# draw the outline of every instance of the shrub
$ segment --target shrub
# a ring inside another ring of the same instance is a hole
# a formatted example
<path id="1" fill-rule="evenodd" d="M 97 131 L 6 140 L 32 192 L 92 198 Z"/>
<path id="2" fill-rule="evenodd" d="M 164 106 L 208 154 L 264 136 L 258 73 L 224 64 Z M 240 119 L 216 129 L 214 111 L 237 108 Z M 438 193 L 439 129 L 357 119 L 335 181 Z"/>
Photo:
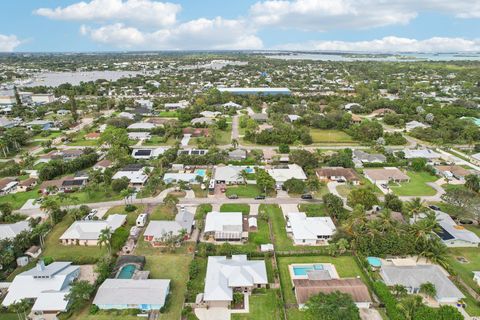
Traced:
<path id="1" fill-rule="evenodd" d="M 136 210 L 137 208 L 136 206 L 131 204 L 127 204 L 125 207 L 125 211 L 128 212 L 132 212 Z"/>

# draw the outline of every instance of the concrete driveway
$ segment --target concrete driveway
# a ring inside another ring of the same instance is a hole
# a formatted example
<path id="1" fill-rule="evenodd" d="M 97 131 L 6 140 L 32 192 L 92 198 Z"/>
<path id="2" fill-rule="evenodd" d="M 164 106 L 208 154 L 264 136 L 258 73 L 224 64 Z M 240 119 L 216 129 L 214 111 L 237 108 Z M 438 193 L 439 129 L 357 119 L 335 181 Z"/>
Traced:
<path id="1" fill-rule="evenodd" d="M 195 308 L 194 312 L 198 319 L 201 320 L 230 320 L 230 310 L 227 308 Z"/>
<path id="2" fill-rule="evenodd" d="M 337 190 L 337 186 L 341 184 L 335 181 L 332 181 L 327 183 L 327 187 L 330 193 L 331 193 L 337 196 L 342 199 L 344 205 L 343 205 L 345 209 L 352 211 L 353 209 L 347 205 L 347 198 L 341 196 L 340 194 Z"/>

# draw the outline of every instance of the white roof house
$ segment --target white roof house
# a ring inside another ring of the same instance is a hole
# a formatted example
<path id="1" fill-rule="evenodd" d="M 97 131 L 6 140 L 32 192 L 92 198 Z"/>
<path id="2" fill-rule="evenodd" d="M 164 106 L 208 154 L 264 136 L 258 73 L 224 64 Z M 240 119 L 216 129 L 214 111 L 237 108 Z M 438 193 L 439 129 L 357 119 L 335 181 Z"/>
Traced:
<path id="1" fill-rule="evenodd" d="M 106 279 L 100 286 L 92 303 L 96 305 L 101 309 L 129 309 L 129 308 L 145 310 L 160 310 L 164 305 L 170 289 L 170 279 Z"/>
<path id="2" fill-rule="evenodd" d="M 194 214 L 184 208 L 182 208 L 175 217 L 175 220 L 172 221 L 168 220 L 151 220 L 148 225 L 144 233 L 144 237 L 149 241 L 159 238 L 164 234 L 171 232 L 175 235 L 178 235 L 183 228 L 189 235 L 191 231 L 194 219 Z"/>
<path id="3" fill-rule="evenodd" d="M 115 173 L 112 177 L 113 180 L 120 179 L 124 177 L 125 177 L 129 180 L 131 184 L 138 185 L 143 185 L 148 179 L 148 175 L 145 174 L 145 167 L 143 167 L 138 170 L 134 171 L 135 170 L 127 170 L 123 169 Z"/>
<path id="4" fill-rule="evenodd" d="M 258 285 L 267 285 L 268 279 L 264 260 L 247 260 L 247 255 L 233 255 L 231 260 L 224 256 L 209 256 L 208 261 L 203 298 L 205 302 L 224 301 L 229 302 L 233 300 L 233 289 L 240 287 L 254 287 Z"/>
<path id="5" fill-rule="evenodd" d="M 140 130 L 149 131 L 155 128 L 156 126 L 156 124 L 148 122 L 137 122 L 139 123 L 134 123 L 128 126 L 127 129 L 130 130 Z"/>
<path id="6" fill-rule="evenodd" d="M 281 167 L 269 169 L 267 171 L 273 178 L 276 181 L 277 187 L 281 187 L 285 181 L 286 181 L 293 178 L 301 180 L 307 180 L 307 176 L 303 170 L 299 165 L 295 164 L 290 164 L 286 167 Z"/>
<path id="7" fill-rule="evenodd" d="M 195 173 L 165 173 L 164 176 L 163 180 L 166 184 L 171 183 L 183 181 L 189 183 L 195 183 L 197 182 L 196 177 L 199 175 Z"/>
<path id="8" fill-rule="evenodd" d="M 427 282 L 434 284 L 437 292 L 435 299 L 440 303 L 456 303 L 465 296 L 462 293 L 450 280 L 445 272 L 438 265 L 424 265 L 404 266 L 386 265 L 381 268 L 380 274 L 382 278 L 387 286 L 393 286 L 397 284 L 405 286 L 409 293 L 418 293 L 421 285 Z"/>
<path id="9" fill-rule="evenodd" d="M 209 234 L 209 232 L 214 234 L 215 239 L 238 240 L 242 239 L 243 229 L 243 218 L 241 212 L 220 212 L 212 211 L 207 214 L 205 223 L 204 232 Z"/>
<path id="10" fill-rule="evenodd" d="M 235 184 L 239 183 L 243 183 L 242 172 L 246 168 L 242 166 L 219 166 L 215 168 L 214 176 L 214 180 L 218 183 Z"/>
<path id="11" fill-rule="evenodd" d="M 474 233 L 470 231 L 462 226 L 456 224 L 454 220 L 446 213 L 439 211 L 435 211 L 437 221 L 442 230 L 436 234 L 440 237 L 444 244 L 448 247 L 478 247 L 480 243 L 480 238 Z"/>
<path id="12" fill-rule="evenodd" d="M 71 262 L 54 262 L 46 266 L 40 261 L 37 266 L 27 271 L 18 274 L 14 279 L 8 289 L 8 293 L 1 304 L 6 307 L 23 299 L 35 299 L 32 311 L 56 311 L 58 312 L 67 310 L 68 300 L 65 299 L 70 290 L 70 283 L 79 276 L 80 270 L 80 266 L 71 265 Z"/>
<path id="13" fill-rule="evenodd" d="M 11 224 L 0 224 L 0 240 L 7 239 L 12 239 L 16 237 L 19 234 L 24 231 L 28 231 L 31 229 L 28 221 L 21 221 Z"/>
<path id="14" fill-rule="evenodd" d="M 113 214 L 108 216 L 106 220 L 89 220 L 75 221 L 63 234 L 60 238 L 60 240 L 94 240 L 94 241 L 98 240 L 101 230 L 108 228 L 113 232 L 125 223 L 127 215 Z"/>
<path id="15" fill-rule="evenodd" d="M 118 114 L 118 117 L 129 119 L 133 120 L 135 117 L 135 115 L 131 113 L 127 112 L 122 112 Z"/>
<path id="16" fill-rule="evenodd" d="M 201 112 L 200 111 L 200 115 L 201 115 L 206 118 L 214 118 L 222 114 L 220 113 L 222 112 L 214 111 L 207 111 L 209 110 Z"/>
<path id="17" fill-rule="evenodd" d="M 167 150 L 170 148 L 168 147 L 147 148 L 141 147 L 137 147 L 139 148 L 133 148 L 132 153 L 132 157 L 135 159 L 147 159 L 156 158 L 161 155 Z"/>
<path id="18" fill-rule="evenodd" d="M 128 138 L 131 140 L 150 140 L 151 138 L 151 134 L 148 132 L 128 132 Z"/>
<path id="19" fill-rule="evenodd" d="M 227 108 L 233 108 L 242 109 L 243 107 L 243 106 L 234 102 L 230 101 L 228 102 L 223 104 L 222 107 Z"/>
<path id="20" fill-rule="evenodd" d="M 431 126 L 417 121 L 411 121 L 407 123 L 406 124 L 406 131 L 409 132 L 413 130 L 413 129 L 420 128 L 428 128 Z"/>
<path id="21" fill-rule="evenodd" d="M 441 158 L 440 154 L 429 149 L 405 149 L 404 151 L 405 157 L 406 159 L 421 158 L 428 159 L 428 160 Z"/>
<path id="22" fill-rule="evenodd" d="M 286 226 L 287 232 L 292 234 L 292 237 L 295 244 L 300 245 L 306 244 L 311 245 L 322 243 L 326 244 L 335 232 L 336 228 L 331 218 L 329 217 L 307 217 L 304 212 L 292 212 L 287 214 L 288 221 Z"/>

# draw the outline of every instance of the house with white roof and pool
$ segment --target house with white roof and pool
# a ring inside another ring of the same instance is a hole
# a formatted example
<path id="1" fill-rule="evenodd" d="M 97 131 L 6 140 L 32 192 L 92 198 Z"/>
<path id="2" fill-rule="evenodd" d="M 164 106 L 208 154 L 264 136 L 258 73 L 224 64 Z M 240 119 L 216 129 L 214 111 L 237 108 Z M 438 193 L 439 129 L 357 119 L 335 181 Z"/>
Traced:
<path id="1" fill-rule="evenodd" d="M 332 236 L 336 232 L 336 228 L 331 218 L 329 217 L 307 217 L 304 212 L 291 212 L 286 214 L 286 232 L 292 239 L 295 245 L 327 245 Z"/>

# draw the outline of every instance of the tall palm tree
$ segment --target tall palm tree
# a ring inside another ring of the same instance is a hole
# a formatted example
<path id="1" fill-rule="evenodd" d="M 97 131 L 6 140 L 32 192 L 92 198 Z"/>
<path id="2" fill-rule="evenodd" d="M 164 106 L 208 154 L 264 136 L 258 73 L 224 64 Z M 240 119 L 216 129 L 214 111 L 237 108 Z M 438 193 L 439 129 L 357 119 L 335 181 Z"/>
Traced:
<path id="1" fill-rule="evenodd" d="M 401 302 L 397 304 L 398 309 L 401 311 L 404 316 L 406 320 L 411 320 L 415 319 L 415 316 L 420 307 L 423 306 L 422 299 L 420 296 L 416 295 L 412 295 L 406 297 L 400 301 Z"/>
<path id="2" fill-rule="evenodd" d="M 105 227 L 107 228 L 101 230 L 98 239 L 98 244 L 100 247 L 100 248 L 104 245 L 106 245 L 108 249 L 109 254 L 111 254 L 111 244 L 112 232 L 110 228 L 109 227 Z"/>
<path id="3" fill-rule="evenodd" d="M 356 235 L 358 231 L 364 228 L 367 222 L 367 220 L 365 212 L 364 207 L 360 205 L 357 205 L 353 210 L 349 216 L 346 222 L 345 227 L 345 231 L 350 235 Z"/>
<path id="4" fill-rule="evenodd" d="M 447 248 L 439 239 L 435 237 L 431 237 L 427 242 L 422 245 L 421 251 L 418 258 L 423 257 L 429 261 L 440 265 L 443 267 L 447 267 L 447 257 L 448 255 Z"/>
<path id="5" fill-rule="evenodd" d="M 426 205 L 425 201 L 424 201 L 417 197 L 405 203 L 405 205 L 406 211 L 409 217 L 409 218 L 413 218 L 414 221 L 416 221 L 418 217 L 419 214 L 424 213 L 431 211 Z"/>
<path id="6" fill-rule="evenodd" d="M 414 235 L 416 243 L 420 241 L 424 243 L 428 241 L 432 238 L 432 233 L 440 231 L 440 230 L 435 214 L 430 212 L 421 220 L 417 221 L 411 225 L 411 233 Z"/>

